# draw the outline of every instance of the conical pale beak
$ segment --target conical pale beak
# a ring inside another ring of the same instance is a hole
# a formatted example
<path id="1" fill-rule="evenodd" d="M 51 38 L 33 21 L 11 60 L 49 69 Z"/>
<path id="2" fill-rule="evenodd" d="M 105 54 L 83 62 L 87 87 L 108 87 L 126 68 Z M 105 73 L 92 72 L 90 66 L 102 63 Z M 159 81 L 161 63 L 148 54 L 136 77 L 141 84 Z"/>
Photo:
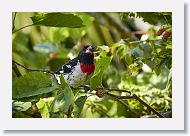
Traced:
<path id="1" fill-rule="evenodd" d="M 88 49 L 87 49 L 85 53 L 90 54 L 92 54 L 92 50 Z"/>

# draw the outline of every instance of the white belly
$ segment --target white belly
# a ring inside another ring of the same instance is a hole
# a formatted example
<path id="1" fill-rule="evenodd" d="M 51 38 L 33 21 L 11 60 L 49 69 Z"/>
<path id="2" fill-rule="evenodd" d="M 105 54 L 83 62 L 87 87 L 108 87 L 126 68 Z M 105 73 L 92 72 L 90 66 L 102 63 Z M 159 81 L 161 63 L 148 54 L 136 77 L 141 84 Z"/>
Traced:
<path id="1" fill-rule="evenodd" d="M 72 73 L 69 73 L 65 75 L 63 75 L 63 76 L 65 80 L 71 87 L 76 88 L 82 85 L 84 85 L 87 79 L 86 80 L 86 75 L 81 71 L 80 66 L 81 65 L 76 65 L 71 72 Z M 55 75 L 56 79 L 57 79 L 59 84 L 60 84 L 60 76 L 62 75 Z"/>
<path id="2" fill-rule="evenodd" d="M 75 88 L 81 86 L 82 84 L 83 86 L 86 80 L 86 77 L 84 73 L 81 71 L 80 66 L 81 65 L 77 65 L 72 71 L 70 74 L 64 75 L 64 78 L 67 83 L 71 86 Z"/>

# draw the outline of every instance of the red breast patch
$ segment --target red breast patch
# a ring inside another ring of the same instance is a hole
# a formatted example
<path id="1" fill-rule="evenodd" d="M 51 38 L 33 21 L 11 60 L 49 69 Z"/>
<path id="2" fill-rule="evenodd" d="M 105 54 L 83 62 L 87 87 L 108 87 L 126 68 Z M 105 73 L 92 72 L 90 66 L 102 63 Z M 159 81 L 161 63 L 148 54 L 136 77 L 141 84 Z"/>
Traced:
<path id="1" fill-rule="evenodd" d="M 87 73 L 85 74 L 89 75 L 94 72 L 95 66 L 94 68 L 94 64 L 86 65 L 88 64 L 80 63 L 80 67 L 83 73 Z"/>

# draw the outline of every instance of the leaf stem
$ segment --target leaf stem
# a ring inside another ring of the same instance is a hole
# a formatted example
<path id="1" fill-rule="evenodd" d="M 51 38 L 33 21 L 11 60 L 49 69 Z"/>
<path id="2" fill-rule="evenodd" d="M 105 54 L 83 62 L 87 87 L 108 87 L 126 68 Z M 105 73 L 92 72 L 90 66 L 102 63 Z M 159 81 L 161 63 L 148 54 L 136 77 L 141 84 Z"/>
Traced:
<path id="1" fill-rule="evenodd" d="M 31 25 L 27 25 L 20 28 L 16 30 L 12 31 L 12 33 L 15 33 L 23 29 L 34 25 L 35 24 L 29 24 Z"/>
<path id="2" fill-rule="evenodd" d="M 44 70 L 34 69 L 30 69 L 24 66 L 13 60 L 12 61 L 13 63 L 19 66 L 20 66 L 25 69 L 29 71 L 37 71 L 44 72 L 54 75 L 54 72 L 49 70 Z"/>

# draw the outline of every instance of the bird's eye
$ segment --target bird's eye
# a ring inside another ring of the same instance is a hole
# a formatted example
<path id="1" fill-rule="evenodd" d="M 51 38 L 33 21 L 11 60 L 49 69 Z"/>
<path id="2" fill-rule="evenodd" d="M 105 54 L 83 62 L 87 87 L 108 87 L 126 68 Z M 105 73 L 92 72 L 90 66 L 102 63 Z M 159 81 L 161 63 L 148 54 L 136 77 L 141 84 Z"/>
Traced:
<path id="1" fill-rule="evenodd" d="M 88 47 L 89 46 L 85 46 L 84 49 L 87 49 Z"/>

